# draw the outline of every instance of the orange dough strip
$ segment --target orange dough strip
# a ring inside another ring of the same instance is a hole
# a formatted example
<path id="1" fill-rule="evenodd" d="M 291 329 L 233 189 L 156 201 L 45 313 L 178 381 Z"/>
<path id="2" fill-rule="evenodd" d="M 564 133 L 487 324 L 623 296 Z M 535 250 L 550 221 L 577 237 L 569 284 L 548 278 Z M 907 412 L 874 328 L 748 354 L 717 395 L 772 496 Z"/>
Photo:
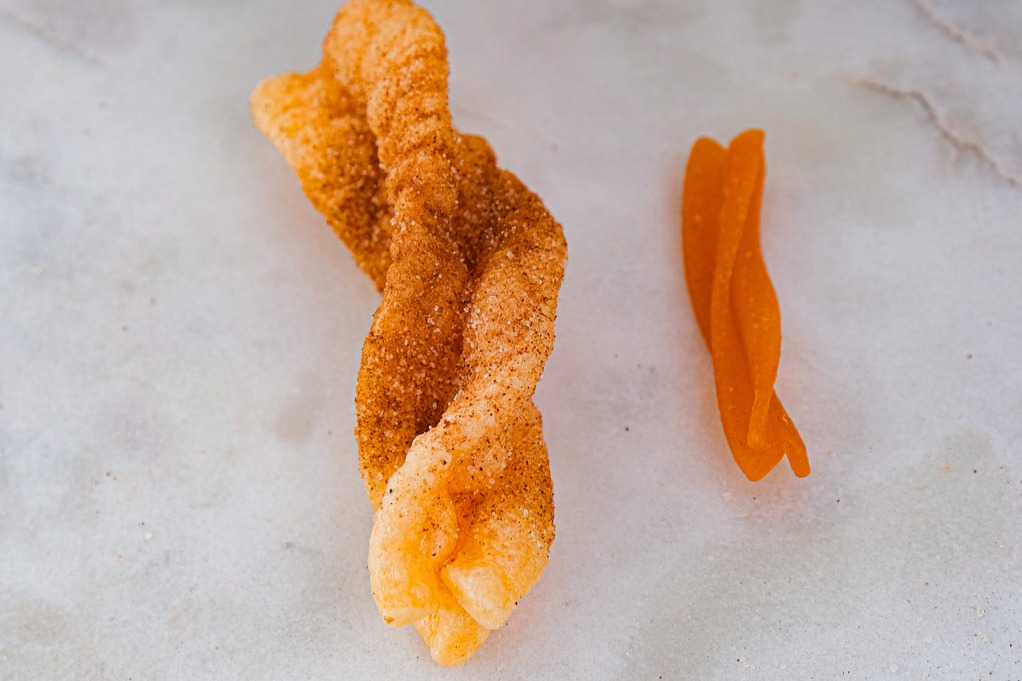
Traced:
<path id="1" fill-rule="evenodd" d="M 726 150 L 713 140 L 702 138 L 693 145 L 684 181 L 682 215 L 682 240 L 686 279 L 695 318 L 712 357 L 719 411 L 728 444 L 739 467 L 750 480 L 760 480 L 787 454 L 794 473 L 801 478 L 810 472 L 805 445 L 773 389 L 780 355 L 780 316 L 776 296 L 767 274 L 760 247 L 759 218 L 765 169 L 762 147 L 763 133 L 753 129 L 737 136 Z"/>
<path id="2" fill-rule="evenodd" d="M 756 155 L 759 170 L 745 218 L 733 266 L 730 301 L 743 343 L 753 389 L 753 400 L 748 431 L 748 440 L 753 447 L 762 448 L 767 445 L 767 421 L 780 359 L 781 341 L 780 311 L 775 293 L 763 260 L 760 242 L 759 227 L 765 169 L 762 151 L 762 132 L 757 136 L 751 136 L 735 142 L 750 145 L 749 152 Z"/>

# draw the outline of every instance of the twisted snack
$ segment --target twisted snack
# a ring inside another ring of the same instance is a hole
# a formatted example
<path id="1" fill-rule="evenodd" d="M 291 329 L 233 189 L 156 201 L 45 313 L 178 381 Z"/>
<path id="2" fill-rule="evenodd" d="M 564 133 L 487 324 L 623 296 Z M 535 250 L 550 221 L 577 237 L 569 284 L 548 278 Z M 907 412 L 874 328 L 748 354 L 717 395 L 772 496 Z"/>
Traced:
<path id="1" fill-rule="evenodd" d="M 384 295 L 364 345 L 356 392 L 356 434 L 362 478 L 375 513 L 368 560 L 373 594 L 383 619 L 396 627 L 413 622 L 438 663 L 462 664 L 507 617 L 544 570 L 554 535 L 552 486 L 540 415 L 531 398 L 553 345 L 556 302 L 567 256 L 562 230 L 540 201 L 512 174 L 497 167 L 492 149 L 483 138 L 459 134 L 453 127 L 448 106 L 446 49 L 442 33 L 427 12 L 405 0 L 352 0 L 341 8 L 324 43 L 324 61 L 309 73 L 283 75 L 260 83 L 251 100 L 256 125 L 272 140 L 298 175 L 304 190 Z"/>
<path id="2" fill-rule="evenodd" d="M 710 138 L 700 138 L 693 147 L 685 173 L 682 204 L 682 242 L 686 281 L 696 320 L 712 358 L 719 411 L 726 438 L 740 469 L 752 482 L 763 478 L 786 455 L 796 476 L 805 477 L 810 471 L 806 446 L 774 390 L 781 349 L 781 326 L 778 302 L 764 262 L 760 242 L 760 213 L 765 172 L 762 131 L 754 129 L 738 134 L 726 149 Z"/>

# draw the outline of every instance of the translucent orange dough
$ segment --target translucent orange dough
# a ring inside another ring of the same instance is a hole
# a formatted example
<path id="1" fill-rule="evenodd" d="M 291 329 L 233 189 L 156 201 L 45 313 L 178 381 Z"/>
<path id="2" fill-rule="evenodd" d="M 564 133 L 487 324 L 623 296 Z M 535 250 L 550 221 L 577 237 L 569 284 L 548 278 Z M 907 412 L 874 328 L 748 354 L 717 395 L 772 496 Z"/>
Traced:
<path id="1" fill-rule="evenodd" d="M 736 136 L 727 149 L 709 138 L 700 138 L 693 146 L 685 174 L 682 207 L 682 243 L 686 280 L 695 318 L 712 357 L 718 405 L 726 438 L 739 468 L 752 482 L 763 478 L 786 454 L 795 476 L 808 476 L 810 468 L 804 443 L 773 389 L 780 357 L 781 337 L 780 314 L 777 299 L 763 260 L 760 243 L 760 211 L 765 173 L 762 130 L 748 130 Z"/>

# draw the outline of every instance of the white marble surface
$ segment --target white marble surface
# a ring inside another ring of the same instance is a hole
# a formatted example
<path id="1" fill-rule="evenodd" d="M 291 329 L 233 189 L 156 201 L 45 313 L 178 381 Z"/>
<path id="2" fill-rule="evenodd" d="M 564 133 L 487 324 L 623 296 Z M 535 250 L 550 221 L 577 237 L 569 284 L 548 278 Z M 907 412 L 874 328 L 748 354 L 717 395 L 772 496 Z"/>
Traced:
<path id="1" fill-rule="evenodd" d="M 375 613 L 364 564 L 371 514 L 358 477 L 352 432 L 354 378 L 377 294 L 302 195 L 289 169 L 249 122 L 246 95 L 262 76 L 312 66 L 335 7 L 332 2 L 0 0 L 0 680 L 43 679 L 1020 679 L 1022 664 L 1022 6 L 1017 0 L 785 0 L 426 3 L 448 34 L 456 124 L 489 137 L 504 163 L 539 193 L 566 228 L 570 254 L 554 354 L 538 391 L 555 478 L 558 533 L 547 573 L 505 627 L 464 668 L 437 669 L 413 631 L 388 629 Z M 751 125 L 768 131 L 764 245 L 784 313 L 785 343 L 778 388 L 810 447 L 813 474 L 801 481 L 781 467 L 760 484 L 747 483 L 730 460 L 715 413 L 710 367 L 683 290 L 677 221 L 683 164 L 697 135 L 725 139 Z"/>

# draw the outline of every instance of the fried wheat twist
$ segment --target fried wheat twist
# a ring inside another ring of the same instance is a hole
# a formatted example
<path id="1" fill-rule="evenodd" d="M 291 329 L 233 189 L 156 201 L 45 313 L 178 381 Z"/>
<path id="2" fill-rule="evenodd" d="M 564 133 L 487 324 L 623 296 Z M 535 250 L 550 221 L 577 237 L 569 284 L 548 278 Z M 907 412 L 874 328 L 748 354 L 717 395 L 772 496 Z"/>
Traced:
<path id="1" fill-rule="evenodd" d="M 562 230 L 540 201 L 512 174 L 497 167 L 492 149 L 483 138 L 459 134 L 452 125 L 448 102 L 446 49 L 443 34 L 427 12 L 405 0 L 351 0 L 341 8 L 325 40 L 323 62 L 306 74 L 285 74 L 261 83 L 251 98 L 256 125 L 274 142 L 300 179 L 303 189 L 384 295 L 364 345 L 356 392 L 356 430 L 361 474 L 375 513 L 368 560 L 373 594 L 383 619 L 395 626 L 414 623 L 438 663 L 462 664 L 507 617 L 544 570 L 554 535 L 552 486 L 540 415 L 531 398 L 553 346 L 556 303 L 567 255 Z"/>

